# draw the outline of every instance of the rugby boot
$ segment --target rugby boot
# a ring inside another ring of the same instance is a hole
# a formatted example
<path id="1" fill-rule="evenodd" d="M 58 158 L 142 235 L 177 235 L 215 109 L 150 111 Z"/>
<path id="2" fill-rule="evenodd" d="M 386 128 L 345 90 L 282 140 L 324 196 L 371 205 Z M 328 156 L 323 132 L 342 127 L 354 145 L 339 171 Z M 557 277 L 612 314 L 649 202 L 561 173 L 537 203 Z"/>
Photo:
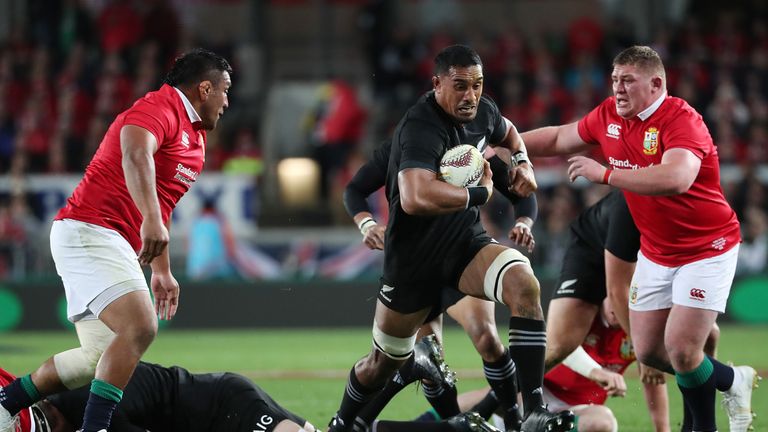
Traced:
<path id="1" fill-rule="evenodd" d="M 435 335 L 429 335 L 422 338 L 414 347 L 414 371 L 413 376 L 418 379 L 423 379 L 447 387 L 454 387 L 456 384 L 456 376 L 455 372 L 451 371 L 444 360 L 440 345 Z"/>
<path id="2" fill-rule="evenodd" d="M 495 427 L 487 422 L 476 412 L 466 412 L 450 418 L 447 421 L 454 431 L 459 432 L 502 432 Z"/>
<path id="3" fill-rule="evenodd" d="M 745 432 L 752 429 L 751 425 L 755 415 L 751 410 L 751 397 L 753 389 L 758 388 L 758 381 L 762 379 L 753 368 L 749 366 L 733 366 L 734 373 L 740 375 L 739 386 L 735 385 L 723 393 L 722 403 L 728 415 L 730 430 L 732 432 Z"/>
<path id="4" fill-rule="evenodd" d="M 575 425 L 575 416 L 570 410 L 566 410 L 556 413 L 552 413 L 542 406 L 533 409 L 528 415 L 522 423 L 521 432 L 564 432 L 571 431 Z"/>
<path id="5" fill-rule="evenodd" d="M 347 429 L 343 421 L 339 418 L 337 414 L 335 414 L 330 421 L 328 425 L 328 431 L 326 432 L 345 432 L 348 430 Z"/>

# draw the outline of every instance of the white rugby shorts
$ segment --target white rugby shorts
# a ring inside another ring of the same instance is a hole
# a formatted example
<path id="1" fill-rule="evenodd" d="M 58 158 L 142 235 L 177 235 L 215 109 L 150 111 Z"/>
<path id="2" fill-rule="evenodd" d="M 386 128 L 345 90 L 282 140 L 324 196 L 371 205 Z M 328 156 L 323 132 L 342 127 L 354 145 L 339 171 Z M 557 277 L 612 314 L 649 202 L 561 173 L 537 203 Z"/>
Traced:
<path id="1" fill-rule="evenodd" d="M 739 246 L 738 244 L 725 253 L 676 267 L 668 267 L 652 262 L 640 252 L 630 288 L 629 299 L 629 309 L 636 311 L 647 311 L 669 309 L 674 304 L 700 309 L 712 310 L 724 313 L 736 268 Z"/>
<path id="2" fill-rule="evenodd" d="M 130 292 L 143 290 L 148 292 L 148 287 L 145 277 L 139 264 L 137 255 L 126 239 L 116 231 L 93 224 L 70 219 L 53 221 L 50 236 L 50 245 L 57 272 L 63 281 L 67 302 L 67 316 L 70 321 L 75 322 L 84 319 L 98 318 L 101 312 L 114 300 Z"/>

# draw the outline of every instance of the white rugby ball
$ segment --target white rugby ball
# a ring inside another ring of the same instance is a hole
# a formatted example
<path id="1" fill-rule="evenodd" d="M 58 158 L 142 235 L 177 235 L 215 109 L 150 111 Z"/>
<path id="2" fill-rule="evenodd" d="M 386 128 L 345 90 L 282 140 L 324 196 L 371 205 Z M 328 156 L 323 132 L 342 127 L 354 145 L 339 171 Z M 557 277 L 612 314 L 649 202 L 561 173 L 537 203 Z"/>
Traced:
<path id="1" fill-rule="evenodd" d="M 462 187 L 477 186 L 483 174 L 484 168 L 484 158 L 477 148 L 468 144 L 464 144 L 453 147 L 446 151 L 441 160 L 439 173 L 440 179 L 455 186 Z"/>

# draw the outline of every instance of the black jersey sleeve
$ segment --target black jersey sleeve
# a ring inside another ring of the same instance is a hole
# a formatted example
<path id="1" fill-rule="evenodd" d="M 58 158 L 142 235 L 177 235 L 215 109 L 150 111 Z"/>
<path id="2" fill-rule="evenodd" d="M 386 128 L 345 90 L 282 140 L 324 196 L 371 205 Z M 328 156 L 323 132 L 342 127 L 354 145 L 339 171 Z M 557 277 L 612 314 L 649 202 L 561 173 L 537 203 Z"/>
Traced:
<path id="1" fill-rule="evenodd" d="M 375 150 L 372 159 L 362 166 L 356 173 L 345 189 L 343 196 L 343 200 L 346 211 L 352 217 L 359 212 L 370 211 L 366 198 L 385 184 L 390 148 L 391 150 L 391 141 L 387 141 Z"/>
<path id="2" fill-rule="evenodd" d="M 520 198 L 518 202 L 514 204 L 515 216 L 517 218 L 524 217 L 528 217 L 535 223 L 537 219 L 538 213 L 538 205 L 537 198 L 535 193 L 532 193 L 527 197 Z"/>
<path id="3" fill-rule="evenodd" d="M 445 132 L 441 130 L 435 125 L 425 121 L 410 120 L 401 128 L 399 138 L 401 152 L 398 167 L 399 171 L 410 168 L 419 168 L 437 172 L 439 167 L 439 163 L 445 151 L 446 144 L 449 140 Z"/>
<path id="4" fill-rule="evenodd" d="M 490 143 L 497 144 L 501 142 L 507 136 L 507 125 L 503 118 L 497 105 L 490 97 L 482 96 L 481 99 L 481 104 L 486 104 L 489 111 L 489 119 L 491 132 L 488 138 Z"/>
<path id="5" fill-rule="evenodd" d="M 513 204 L 516 218 L 523 217 L 529 217 L 535 222 L 537 218 L 538 208 L 536 195 L 532 193 L 527 197 L 521 197 L 510 191 L 508 187 L 509 183 L 509 165 L 504 162 L 499 156 L 495 155 L 488 160 L 490 164 L 493 175 L 492 179 L 496 190 L 506 198 Z"/>
<path id="6" fill-rule="evenodd" d="M 609 224 L 605 244 L 605 249 L 609 251 L 618 258 L 628 262 L 637 262 L 637 253 L 640 247 L 640 234 L 633 220 L 625 200 L 622 192 L 612 192 L 616 194 L 615 203 L 611 206 L 610 211 Z"/>

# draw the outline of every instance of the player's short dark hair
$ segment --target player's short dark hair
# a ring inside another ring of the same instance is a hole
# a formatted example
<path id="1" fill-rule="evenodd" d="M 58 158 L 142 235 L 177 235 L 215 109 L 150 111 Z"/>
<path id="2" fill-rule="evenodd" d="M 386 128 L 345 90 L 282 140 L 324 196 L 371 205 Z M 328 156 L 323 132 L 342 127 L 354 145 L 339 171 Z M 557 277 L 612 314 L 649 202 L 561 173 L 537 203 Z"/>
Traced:
<path id="1" fill-rule="evenodd" d="M 665 75 L 664 65 L 660 56 L 654 49 L 648 46 L 632 46 L 619 53 L 613 60 L 613 66 L 622 65 L 632 65 L 644 70 L 653 72 L 663 76 Z"/>
<path id="2" fill-rule="evenodd" d="M 193 85 L 209 79 L 215 85 L 221 77 L 221 73 L 225 72 L 232 73 L 232 69 L 228 61 L 221 56 L 210 51 L 200 48 L 196 48 L 177 57 L 171 69 L 166 76 L 164 80 L 165 83 L 175 87 Z"/>
<path id="3" fill-rule="evenodd" d="M 447 73 L 451 67 L 466 67 L 478 65 L 482 67 L 482 61 L 476 50 L 464 45 L 452 45 L 445 48 L 438 53 L 434 59 L 434 74 L 438 76 Z"/>

